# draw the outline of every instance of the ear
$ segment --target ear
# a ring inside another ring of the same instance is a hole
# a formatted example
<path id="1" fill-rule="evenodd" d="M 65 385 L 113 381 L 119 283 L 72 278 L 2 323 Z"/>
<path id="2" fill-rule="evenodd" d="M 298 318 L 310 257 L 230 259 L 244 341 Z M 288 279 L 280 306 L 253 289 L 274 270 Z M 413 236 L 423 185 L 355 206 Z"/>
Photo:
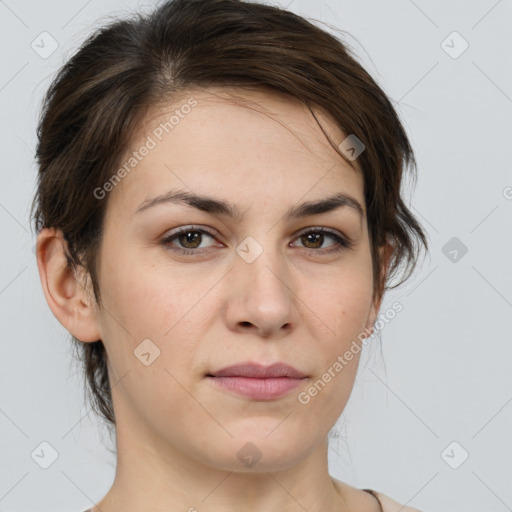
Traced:
<path id="1" fill-rule="evenodd" d="M 43 291 L 49 306 L 57 320 L 77 339 L 86 342 L 97 341 L 101 338 L 95 313 L 90 286 L 83 283 L 89 276 L 82 271 L 78 281 L 68 265 L 65 254 L 69 254 L 67 243 L 61 230 L 57 230 L 53 228 L 45 228 L 38 234 L 36 249 L 37 263 Z"/>
<path id="2" fill-rule="evenodd" d="M 380 277 L 381 283 L 384 283 L 386 278 L 391 260 L 392 255 L 394 251 L 394 247 L 390 243 L 386 243 L 379 247 L 380 259 L 381 264 Z M 381 297 L 377 297 L 373 300 L 371 310 L 367 320 L 366 326 L 366 330 L 369 332 L 373 331 L 373 327 L 377 319 L 378 312 L 379 312 L 382 301 L 383 295 L 379 296 Z"/>

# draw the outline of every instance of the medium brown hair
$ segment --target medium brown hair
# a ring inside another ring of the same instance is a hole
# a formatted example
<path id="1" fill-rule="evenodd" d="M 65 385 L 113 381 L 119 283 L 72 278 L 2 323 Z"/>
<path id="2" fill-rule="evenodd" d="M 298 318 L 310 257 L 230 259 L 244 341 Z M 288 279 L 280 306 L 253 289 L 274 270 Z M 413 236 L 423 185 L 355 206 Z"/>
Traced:
<path id="1" fill-rule="evenodd" d="M 399 118 L 386 94 L 356 60 L 347 44 L 298 15 L 278 7 L 238 0 L 175 0 L 166 2 L 151 13 L 115 21 L 93 33 L 59 71 L 46 94 L 38 126 L 37 162 L 39 167 L 38 184 L 31 211 L 36 232 L 47 226 L 62 230 L 69 252 L 66 256 L 69 267 L 75 272 L 80 267 L 89 273 L 96 303 L 101 307 L 101 297 L 97 277 L 97 256 L 102 237 L 102 226 L 109 198 L 98 200 L 93 191 L 108 182 L 150 108 L 171 101 L 175 95 L 191 88 L 213 86 L 268 87 L 295 97 L 308 107 L 324 109 L 346 134 L 354 134 L 367 148 L 356 158 L 364 179 L 364 193 L 372 257 L 375 297 L 381 297 L 385 289 L 394 288 L 407 279 L 415 268 L 421 247 L 428 249 L 425 233 L 400 196 L 405 170 L 415 179 L 416 164 L 411 146 Z M 113 428 L 115 420 L 103 341 L 83 343 L 72 336 L 73 344 L 85 370 L 91 407 Z M 395 247 L 385 281 L 380 278 L 381 260 L 378 248 L 387 242 Z M 403 267 L 404 277 L 392 287 L 388 282 Z M 330 145 L 347 161 L 346 155 L 329 139 Z"/>

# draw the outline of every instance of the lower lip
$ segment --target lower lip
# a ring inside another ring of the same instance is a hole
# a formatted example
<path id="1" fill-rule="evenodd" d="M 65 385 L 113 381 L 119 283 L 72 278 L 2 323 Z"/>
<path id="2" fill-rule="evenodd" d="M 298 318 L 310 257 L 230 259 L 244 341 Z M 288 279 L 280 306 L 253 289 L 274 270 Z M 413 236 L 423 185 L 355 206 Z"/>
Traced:
<path id="1" fill-rule="evenodd" d="M 227 377 L 215 377 L 209 376 L 208 378 L 214 382 L 219 386 L 223 388 L 254 399 L 266 400 L 280 397 L 297 387 L 304 379 L 284 377 L 268 378 Z"/>

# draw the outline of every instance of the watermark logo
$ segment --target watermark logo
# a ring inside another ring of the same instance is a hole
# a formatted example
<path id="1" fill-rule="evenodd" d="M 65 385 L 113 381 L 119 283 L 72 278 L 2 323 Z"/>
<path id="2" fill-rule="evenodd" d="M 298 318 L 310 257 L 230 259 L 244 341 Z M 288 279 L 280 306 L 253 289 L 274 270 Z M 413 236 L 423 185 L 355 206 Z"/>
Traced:
<path id="1" fill-rule="evenodd" d="M 351 161 L 355 160 L 362 154 L 365 149 L 364 143 L 354 134 L 351 134 L 343 140 L 338 146 L 341 152 Z"/>
<path id="2" fill-rule="evenodd" d="M 469 454 L 465 448 L 461 444 L 456 441 L 452 441 L 441 453 L 441 457 L 446 463 L 449 466 L 453 469 L 457 469 L 469 458 Z"/>
<path id="3" fill-rule="evenodd" d="M 57 49 L 59 45 L 58 43 L 52 35 L 45 31 L 42 31 L 31 43 L 31 47 L 33 51 L 39 55 L 42 59 L 46 59 L 50 57 Z"/>
<path id="4" fill-rule="evenodd" d="M 253 237 L 249 236 L 244 239 L 236 248 L 237 254 L 247 263 L 251 263 L 257 259 L 263 252 L 263 248 Z"/>
<path id="5" fill-rule="evenodd" d="M 160 355 L 160 350 L 156 344 L 150 339 L 144 339 L 134 350 L 134 354 L 140 362 L 146 366 L 151 365 Z"/>
<path id="6" fill-rule="evenodd" d="M 448 259 L 454 263 L 458 263 L 465 255 L 468 251 L 468 247 L 457 237 L 452 237 L 442 248 L 442 252 Z"/>
<path id="7" fill-rule="evenodd" d="M 262 457 L 262 453 L 253 443 L 248 442 L 237 452 L 237 456 L 244 466 L 249 467 L 253 467 Z"/>
<path id="8" fill-rule="evenodd" d="M 59 456 L 57 451 L 51 444 L 46 441 L 42 441 L 31 453 L 31 458 L 43 469 L 47 469 L 56 461 Z"/>
<path id="9" fill-rule="evenodd" d="M 460 57 L 468 48 L 469 44 L 465 38 L 457 31 L 452 31 L 441 43 L 441 47 L 452 59 L 456 59 Z"/>

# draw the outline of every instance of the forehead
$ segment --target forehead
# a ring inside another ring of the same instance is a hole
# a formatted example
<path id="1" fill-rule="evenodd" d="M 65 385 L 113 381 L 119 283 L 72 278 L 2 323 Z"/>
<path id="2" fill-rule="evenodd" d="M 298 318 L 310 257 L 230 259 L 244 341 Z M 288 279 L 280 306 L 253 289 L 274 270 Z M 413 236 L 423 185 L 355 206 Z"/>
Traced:
<path id="1" fill-rule="evenodd" d="M 320 157 L 325 152 L 334 152 L 326 137 L 326 133 L 336 146 L 347 136 L 330 115 L 322 107 L 312 106 L 313 114 L 308 107 L 295 97 L 267 87 L 238 87 L 217 86 L 199 89 L 191 89 L 174 97 L 172 102 L 160 104 L 150 109 L 142 122 L 142 128 L 133 139 L 136 147 L 136 138 L 157 131 L 156 138 L 164 137 L 171 132 L 175 133 L 180 130 L 178 126 L 188 119 L 188 124 L 196 123 L 204 130 L 209 123 L 213 131 L 228 130 L 230 126 L 237 129 L 237 135 L 258 135 L 258 141 L 265 141 L 264 133 L 268 133 L 268 139 L 274 140 L 277 134 L 281 143 L 287 142 L 285 130 L 301 144 L 315 155 Z M 167 123 L 167 128 L 162 135 L 158 128 Z M 250 144 L 253 137 L 247 137 L 246 144 Z"/>
<path id="2" fill-rule="evenodd" d="M 341 183 L 354 195 L 362 193 L 362 177 L 359 168 L 350 166 L 332 147 L 306 105 L 291 96 L 266 88 L 211 87 L 207 89 L 191 89 L 173 97 L 173 101 L 156 106 L 149 110 L 120 165 L 126 169 L 125 176 L 112 192 L 110 200 L 117 201 L 122 195 L 124 204 L 137 205 L 147 197 L 161 192 L 166 188 L 193 189 L 194 192 L 217 191 L 221 196 L 249 187 L 254 190 L 253 199 L 260 184 L 265 184 L 261 190 L 267 198 L 273 190 L 282 192 L 293 184 L 298 192 L 306 188 L 312 188 L 317 181 L 317 188 L 330 189 Z M 313 108 L 313 113 L 335 146 L 347 136 L 322 109 Z"/>

